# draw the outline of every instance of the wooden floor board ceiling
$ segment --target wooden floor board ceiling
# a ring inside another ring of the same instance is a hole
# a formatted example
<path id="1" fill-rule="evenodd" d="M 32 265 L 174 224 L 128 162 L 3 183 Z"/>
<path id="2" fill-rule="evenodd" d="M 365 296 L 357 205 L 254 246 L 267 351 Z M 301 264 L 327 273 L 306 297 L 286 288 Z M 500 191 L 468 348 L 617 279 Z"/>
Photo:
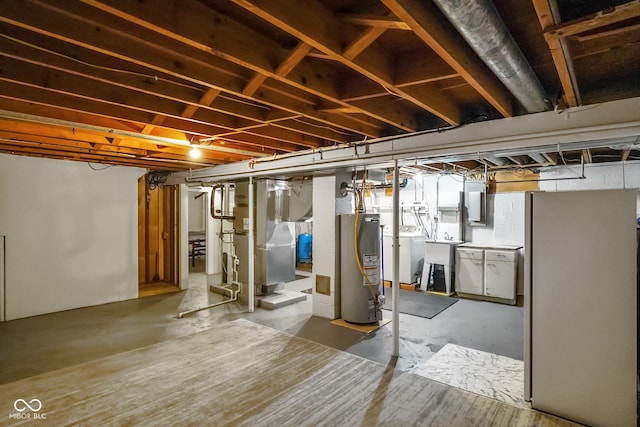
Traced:
<path id="1" fill-rule="evenodd" d="M 13 413 L 12 404 L 18 396 L 37 396 L 41 403 L 40 416 L 46 415 L 41 425 L 152 425 L 273 426 L 405 426 L 414 425 L 439 426 L 570 426 L 575 424 L 531 410 L 519 408 L 412 374 L 244 320 L 240 319 L 229 323 L 224 323 L 206 331 L 40 375 L 0 386 L 0 400 L 6 413 Z M 32 424 L 34 419 L 12 419 L 14 425 Z"/>
<path id="2" fill-rule="evenodd" d="M 338 145 L 359 143 L 381 137 L 449 127 L 529 113 L 487 65 L 487 58 L 475 51 L 436 4 L 449 0 L 310 0 L 303 3 L 291 0 L 145 0 L 7 0 L 0 3 L 0 153 L 143 167 L 154 170 L 183 170 Z M 492 0 L 480 2 L 495 10 L 543 89 L 549 108 L 562 108 L 640 96 L 640 0 Z M 483 161 L 491 167 L 550 165 L 557 153 L 543 153 L 545 161 L 528 157 Z M 582 154 L 587 162 L 634 159 L 640 155 L 632 148 Z M 199 147 L 200 158 L 189 156 L 193 145 Z M 451 165 L 430 165 L 437 170 Z"/>

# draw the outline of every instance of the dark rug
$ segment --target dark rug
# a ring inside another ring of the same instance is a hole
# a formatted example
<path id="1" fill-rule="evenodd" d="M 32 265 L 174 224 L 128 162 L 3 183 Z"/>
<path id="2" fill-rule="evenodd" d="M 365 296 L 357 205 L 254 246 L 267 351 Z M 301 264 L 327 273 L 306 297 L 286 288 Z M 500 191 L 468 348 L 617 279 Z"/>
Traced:
<path id="1" fill-rule="evenodd" d="M 398 307 L 400 312 L 403 313 L 431 319 L 458 301 L 458 298 L 449 297 L 427 293 L 401 289 L 399 292 L 399 298 Z M 391 293 L 391 289 L 387 288 L 385 293 L 386 299 L 383 309 L 388 310 L 392 310 Z"/>

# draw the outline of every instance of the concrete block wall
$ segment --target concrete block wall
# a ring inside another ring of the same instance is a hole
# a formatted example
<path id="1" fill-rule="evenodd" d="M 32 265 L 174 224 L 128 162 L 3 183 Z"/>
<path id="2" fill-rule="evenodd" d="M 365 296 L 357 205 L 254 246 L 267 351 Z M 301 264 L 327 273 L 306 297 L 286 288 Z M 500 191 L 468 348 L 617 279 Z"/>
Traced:
<path id="1" fill-rule="evenodd" d="M 628 161 L 624 162 L 614 162 L 603 164 L 591 164 L 585 165 L 585 179 L 573 179 L 581 176 L 581 165 L 564 166 L 560 166 L 543 169 L 540 174 L 541 179 L 560 179 L 552 181 L 540 181 L 540 191 L 573 191 L 607 189 L 640 189 L 640 161 Z M 637 196 L 637 215 L 640 216 L 640 197 Z"/>

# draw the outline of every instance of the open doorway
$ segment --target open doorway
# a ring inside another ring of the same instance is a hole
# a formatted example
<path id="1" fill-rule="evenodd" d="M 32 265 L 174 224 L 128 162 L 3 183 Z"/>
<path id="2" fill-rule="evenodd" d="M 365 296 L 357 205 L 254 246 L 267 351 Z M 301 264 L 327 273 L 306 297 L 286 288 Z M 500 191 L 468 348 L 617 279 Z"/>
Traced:
<path id="1" fill-rule="evenodd" d="M 139 279 L 139 297 L 147 296 L 179 291 L 179 272 L 178 263 L 179 259 L 178 248 L 178 186 L 158 186 L 147 174 L 138 180 L 138 229 Z"/>
<path id="2" fill-rule="evenodd" d="M 206 235 L 208 210 L 207 201 L 208 201 L 207 192 L 198 190 L 189 190 L 188 195 L 188 238 L 189 248 L 188 252 L 189 258 L 189 273 L 206 273 L 207 246 Z"/>

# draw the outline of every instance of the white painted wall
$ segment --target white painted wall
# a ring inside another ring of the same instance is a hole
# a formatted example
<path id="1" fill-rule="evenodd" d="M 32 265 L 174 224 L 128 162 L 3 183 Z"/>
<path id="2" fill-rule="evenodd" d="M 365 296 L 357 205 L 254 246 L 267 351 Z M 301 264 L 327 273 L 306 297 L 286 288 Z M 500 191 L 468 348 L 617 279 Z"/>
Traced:
<path id="1" fill-rule="evenodd" d="M 5 320 L 5 270 L 4 266 L 5 262 L 5 236 L 0 236 L 0 322 L 6 321 Z"/>
<path id="2" fill-rule="evenodd" d="M 187 289 L 189 285 L 189 258 L 188 253 L 189 249 L 188 236 L 189 198 L 189 192 L 188 187 L 184 184 L 180 184 L 178 187 L 179 213 L 179 219 L 178 223 L 180 224 L 179 241 L 179 258 L 178 262 L 179 280 L 180 289 Z"/>
<path id="3" fill-rule="evenodd" d="M 136 298 L 138 290 L 137 239 L 137 180 L 146 171 L 138 168 L 111 167 L 100 171 L 93 170 L 85 163 L 4 155 L 0 155 L 0 235 L 6 235 L 6 319 L 9 320 L 68 309 Z"/>
<path id="4" fill-rule="evenodd" d="M 206 195 L 202 195 L 201 190 L 193 191 L 189 190 L 188 225 L 188 230 L 191 232 L 204 232 L 206 228 L 204 210 L 207 199 Z M 200 197 L 196 199 L 195 197 L 200 195 Z"/>
<path id="5" fill-rule="evenodd" d="M 337 189 L 343 180 L 350 180 L 348 174 L 337 174 L 337 176 L 313 177 L 313 255 L 312 278 L 313 282 L 312 307 L 312 315 L 332 319 L 340 318 L 340 242 L 337 215 L 353 213 L 353 198 L 350 192 L 345 198 L 336 198 Z M 318 274 L 330 277 L 330 295 L 318 294 L 315 288 L 316 278 Z"/>

